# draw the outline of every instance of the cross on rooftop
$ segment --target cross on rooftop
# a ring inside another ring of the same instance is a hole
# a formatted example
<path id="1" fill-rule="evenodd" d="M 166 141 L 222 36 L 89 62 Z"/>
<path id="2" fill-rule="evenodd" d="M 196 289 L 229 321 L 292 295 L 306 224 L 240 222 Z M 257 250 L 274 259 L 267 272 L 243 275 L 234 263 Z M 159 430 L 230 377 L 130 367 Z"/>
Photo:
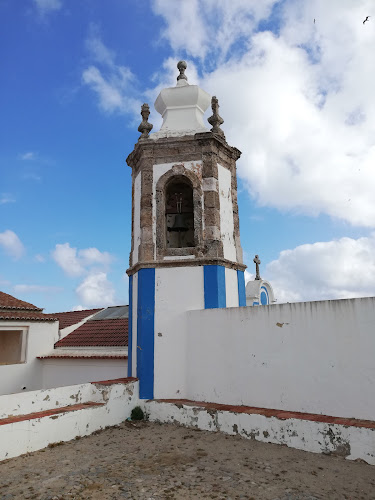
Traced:
<path id="1" fill-rule="evenodd" d="M 254 257 L 253 261 L 256 265 L 256 275 L 255 280 L 261 280 L 260 274 L 259 271 L 259 266 L 261 263 L 261 262 L 258 255 L 255 255 L 255 259 Z"/>

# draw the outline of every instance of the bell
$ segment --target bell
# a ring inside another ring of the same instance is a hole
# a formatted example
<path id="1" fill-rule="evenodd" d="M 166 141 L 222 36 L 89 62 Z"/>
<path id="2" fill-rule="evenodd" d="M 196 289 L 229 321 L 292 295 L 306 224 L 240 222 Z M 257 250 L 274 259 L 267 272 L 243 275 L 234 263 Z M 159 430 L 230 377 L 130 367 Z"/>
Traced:
<path id="1" fill-rule="evenodd" d="M 172 227 L 169 229 L 170 231 L 183 232 L 188 230 L 188 226 L 186 225 L 185 218 L 184 214 L 180 213 L 179 213 L 175 215 L 174 223 Z"/>

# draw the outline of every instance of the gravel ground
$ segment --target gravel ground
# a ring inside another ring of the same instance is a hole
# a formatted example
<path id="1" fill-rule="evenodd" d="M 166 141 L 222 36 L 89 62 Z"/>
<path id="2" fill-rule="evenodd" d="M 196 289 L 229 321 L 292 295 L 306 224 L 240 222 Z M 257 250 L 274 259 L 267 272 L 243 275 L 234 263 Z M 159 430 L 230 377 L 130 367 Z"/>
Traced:
<path id="1" fill-rule="evenodd" d="M 93 435 L 66 443 L 57 444 L 46 449 L 0 463 L 0 500 L 23 499 L 98 499 L 250 499 L 291 500 L 340 499 L 375 499 L 375 467 L 362 462 L 351 462 L 341 457 L 320 455 L 227 435 L 189 429 L 173 425 L 163 425 L 147 422 L 125 422 L 119 426 L 102 431 Z"/>

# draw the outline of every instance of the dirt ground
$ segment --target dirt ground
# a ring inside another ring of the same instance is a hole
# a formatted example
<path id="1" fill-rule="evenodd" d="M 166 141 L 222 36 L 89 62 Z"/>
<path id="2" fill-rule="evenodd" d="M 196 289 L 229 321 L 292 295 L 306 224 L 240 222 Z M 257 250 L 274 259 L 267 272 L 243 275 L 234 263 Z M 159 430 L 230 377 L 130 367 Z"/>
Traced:
<path id="1" fill-rule="evenodd" d="M 313 454 L 276 445 L 262 443 L 235 436 L 189 429 L 177 426 L 144 422 L 131 423 L 127 422 L 117 427 L 107 429 L 96 434 L 69 442 L 52 446 L 46 449 L 0 463 L 0 500 L 23 499 L 159 499 L 258 499 L 282 500 L 347 499 L 375 499 L 375 467 L 362 462 L 351 462 L 341 457 Z"/>

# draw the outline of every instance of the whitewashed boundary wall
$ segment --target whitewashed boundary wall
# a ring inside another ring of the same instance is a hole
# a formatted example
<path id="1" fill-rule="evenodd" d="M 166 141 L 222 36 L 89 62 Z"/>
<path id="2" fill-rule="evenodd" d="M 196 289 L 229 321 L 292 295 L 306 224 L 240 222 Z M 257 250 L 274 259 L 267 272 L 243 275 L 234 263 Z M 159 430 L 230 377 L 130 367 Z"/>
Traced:
<path id="1" fill-rule="evenodd" d="M 143 404 L 150 420 L 150 421 L 164 423 L 177 423 L 187 427 L 210 431 L 218 431 L 233 435 L 239 435 L 245 438 L 268 443 L 280 444 L 310 452 L 339 455 L 351 460 L 361 459 L 375 466 L 375 429 L 371 428 L 359 427 L 291 418 L 283 419 L 256 414 L 237 413 L 230 411 L 220 411 L 197 406 L 192 403 L 188 405 L 153 401 L 149 401 Z"/>
<path id="2" fill-rule="evenodd" d="M 374 420 L 375 412 L 374 388 L 375 384 L 375 297 L 367 298 L 272 305 L 263 307 L 248 307 L 191 311 L 187 313 L 188 324 L 187 347 L 187 399 L 191 400 L 269 408 L 342 417 Z"/>
<path id="3" fill-rule="evenodd" d="M 51 358 L 42 360 L 43 368 L 43 388 L 49 388 L 86 383 L 96 380 L 109 380 L 127 377 L 127 359 L 102 359 L 88 358 L 84 359 L 72 358 Z"/>
<path id="4" fill-rule="evenodd" d="M 132 409 L 139 404 L 138 391 L 138 381 L 109 384 L 92 383 L 32 392 L 0 397 L 0 418 L 10 418 L 33 413 L 47 411 L 77 404 L 91 403 L 102 403 L 99 405 L 53 414 L 23 420 L 0 424 L 0 461 L 44 448 L 53 443 L 72 440 L 78 436 L 82 437 L 109 426 L 117 425 L 129 417 Z"/>

